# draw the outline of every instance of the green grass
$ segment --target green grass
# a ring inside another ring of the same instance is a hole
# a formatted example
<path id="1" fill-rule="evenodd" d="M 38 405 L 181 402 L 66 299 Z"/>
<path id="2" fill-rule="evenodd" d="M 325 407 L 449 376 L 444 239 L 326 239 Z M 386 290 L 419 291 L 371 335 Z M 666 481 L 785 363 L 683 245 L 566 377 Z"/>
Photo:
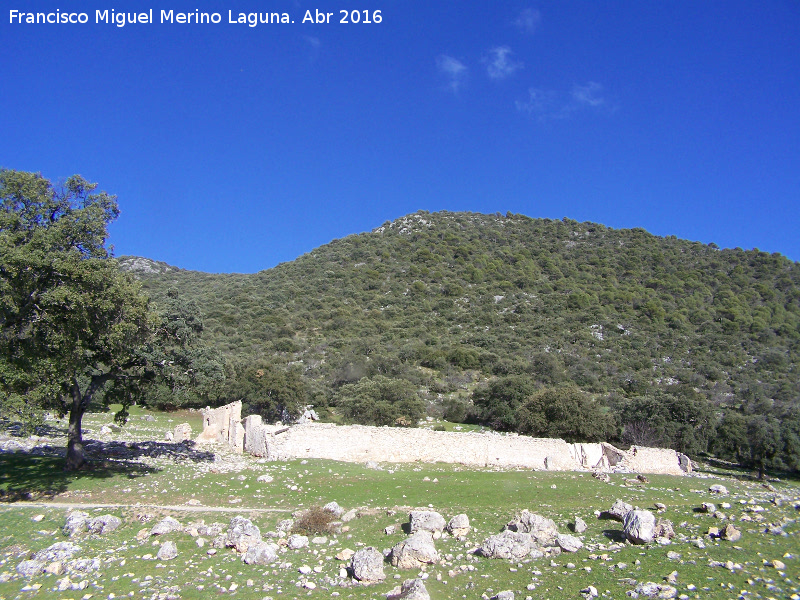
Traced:
<path id="1" fill-rule="evenodd" d="M 776 493 L 740 473 L 715 470 L 696 477 L 650 476 L 646 485 L 625 484 L 630 476 L 612 475 L 606 484 L 585 473 L 555 473 L 520 470 L 483 470 L 443 464 L 383 464 L 380 471 L 360 465 L 321 460 L 269 462 L 251 457 L 223 455 L 227 460 L 213 462 L 161 455 L 131 462 L 109 457 L 90 472 L 64 474 L 56 457 L 0 453 L 0 485 L 5 490 L 56 491 L 48 497 L 53 502 L 125 505 L 116 508 L 88 509 L 90 515 L 112 513 L 123 519 L 123 527 L 101 538 L 85 536 L 77 540 L 82 549 L 77 558 L 101 557 L 101 571 L 86 576 L 87 589 L 60 593 L 53 590 L 62 576 L 42 575 L 29 582 L 17 576 L 14 568 L 31 554 L 65 538 L 61 531 L 67 508 L 0 502 L 0 598 L 108 598 L 110 594 L 143 598 L 172 589 L 182 598 L 206 598 L 219 595 L 219 587 L 237 583 L 237 598 L 329 598 L 335 590 L 344 598 L 381 598 L 403 579 L 418 576 L 419 571 L 400 571 L 386 564 L 387 582 L 369 587 L 329 588 L 324 577 L 335 578 L 342 563 L 332 557 L 342 549 L 371 545 L 383 550 L 403 540 L 405 533 L 383 534 L 384 527 L 408 522 L 408 508 L 431 506 L 446 518 L 466 512 L 475 528 L 465 543 L 446 536 L 436 542 L 443 563 L 428 568 L 426 584 L 432 598 L 477 598 L 510 589 L 520 598 L 576 599 L 584 587 L 593 585 L 608 598 L 621 598 L 634 587 L 621 579 L 661 582 L 673 571 L 678 571 L 677 590 L 692 599 L 752 598 L 788 598 L 799 592 L 800 552 L 798 514 L 789 500 L 778 507 L 769 501 L 777 495 L 797 501 L 800 497 L 797 481 L 774 482 Z M 209 556 L 189 534 L 174 533 L 164 537 L 177 543 L 180 556 L 169 562 L 142 559 L 158 552 L 154 537 L 140 543 L 136 534 L 168 513 L 186 525 L 194 521 L 227 523 L 236 513 L 249 517 L 266 533 L 299 509 L 322 505 L 335 499 L 344 509 L 359 508 L 362 514 L 328 545 L 281 553 L 282 567 L 245 566 L 231 549 Z M 473 557 L 468 553 L 525 508 L 554 519 L 561 532 L 567 532 L 576 515 L 586 520 L 585 548 L 578 553 L 550 558 L 512 562 Z M 672 545 L 641 547 L 617 543 L 622 527 L 618 522 L 597 519 L 593 511 L 606 509 L 618 498 L 646 509 L 663 502 L 679 536 Z M 744 535 L 736 544 L 707 539 L 703 550 L 688 542 L 720 522 L 695 510 L 704 501 L 732 503 L 729 513 Z M 129 425 L 114 437 L 124 439 L 147 435 L 156 440 L 184 419 L 159 413 L 154 421 L 144 421 L 135 413 Z M 322 566 L 322 573 L 308 577 L 319 586 L 313 591 L 296 587 L 300 565 Z M 753 501 L 764 508 L 763 521 L 739 522 L 749 504 L 739 503 Z M 112 418 L 108 413 L 88 416 L 86 426 L 93 432 Z M 153 505 L 183 505 L 191 501 L 201 502 L 197 512 L 161 509 Z M 708 486 L 721 482 L 732 492 L 725 499 L 710 495 Z M 783 523 L 788 536 L 776 536 L 763 532 L 768 523 Z M 763 563 L 776 558 L 787 564 L 783 573 Z M 708 566 L 710 561 L 738 563 L 741 569 Z M 257 483 L 257 476 L 269 473 L 273 482 Z M 30 583 L 42 585 L 38 591 L 21 591 Z M 668 551 L 678 552 L 681 560 L 668 560 Z M 210 507 L 232 509 L 236 512 L 211 512 Z M 460 572 L 461 564 L 475 570 Z"/>

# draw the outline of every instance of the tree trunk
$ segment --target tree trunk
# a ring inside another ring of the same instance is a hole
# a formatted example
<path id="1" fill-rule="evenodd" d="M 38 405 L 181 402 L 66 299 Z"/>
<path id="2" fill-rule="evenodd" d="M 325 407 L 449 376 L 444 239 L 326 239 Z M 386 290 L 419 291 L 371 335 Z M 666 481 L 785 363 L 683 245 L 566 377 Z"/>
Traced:
<path id="1" fill-rule="evenodd" d="M 69 416 L 68 441 L 65 470 L 72 471 L 83 468 L 87 462 L 83 444 L 81 423 L 85 408 L 84 399 L 81 394 L 78 382 L 74 381 L 71 389 L 72 401 Z"/>

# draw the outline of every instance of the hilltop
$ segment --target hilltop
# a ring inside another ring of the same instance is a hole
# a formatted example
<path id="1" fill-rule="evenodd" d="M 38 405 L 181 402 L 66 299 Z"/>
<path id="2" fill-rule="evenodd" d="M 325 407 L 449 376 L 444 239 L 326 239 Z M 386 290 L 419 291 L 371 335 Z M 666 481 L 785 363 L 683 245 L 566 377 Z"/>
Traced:
<path id="1" fill-rule="evenodd" d="M 497 416 L 489 383 L 523 378 L 531 390 L 571 383 L 623 423 L 622 410 L 636 409 L 629 422 L 649 419 L 631 400 L 647 398 L 664 407 L 672 401 L 709 408 L 708 423 L 692 423 L 695 431 L 718 422 L 727 412 L 776 415 L 781 420 L 797 412 L 800 401 L 797 368 L 800 337 L 800 265 L 780 255 L 751 250 L 725 249 L 671 237 L 657 237 L 641 229 L 612 229 L 599 224 L 531 218 L 516 214 L 432 213 L 422 211 L 386 223 L 369 232 L 334 240 L 295 260 L 255 274 L 211 274 L 177 269 L 163 263 L 123 257 L 120 264 L 133 272 L 157 304 L 171 288 L 200 305 L 205 318 L 205 339 L 228 364 L 229 373 L 243 378 L 252 364 L 294 376 L 302 385 L 302 395 L 319 407 L 341 404 L 341 387 L 367 381 L 409 382 L 429 411 L 449 411 L 451 416 L 488 422 L 502 428 L 508 421 Z M 683 420 L 672 410 L 666 420 Z M 364 390 L 348 387 L 350 397 Z"/>

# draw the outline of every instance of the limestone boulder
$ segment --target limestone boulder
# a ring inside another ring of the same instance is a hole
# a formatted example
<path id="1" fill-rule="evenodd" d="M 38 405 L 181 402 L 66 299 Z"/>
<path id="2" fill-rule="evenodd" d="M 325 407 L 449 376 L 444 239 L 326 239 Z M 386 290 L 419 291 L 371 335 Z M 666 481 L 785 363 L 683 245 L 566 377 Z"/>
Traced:
<path id="1" fill-rule="evenodd" d="M 574 536 L 566 534 L 557 534 L 557 544 L 563 551 L 571 553 L 579 551 L 584 546 L 581 540 Z"/>
<path id="2" fill-rule="evenodd" d="M 35 553 L 32 560 L 45 562 L 64 561 L 81 551 L 81 547 L 71 542 L 58 542 L 46 548 Z"/>
<path id="3" fill-rule="evenodd" d="M 25 560 L 18 564 L 16 568 L 16 572 L 23 577 L 31 578 L 39 575 L 44 572 L 47 563 L 43 561 L 31 560 Z"/>
<path id="4" fill-rule="evenodd" d="M 247 550 L 242 557 L 242 561 L 246 564 L 251 564 L 264 566 L 274 564 L 278 559 L 277 551 L 278 547 L 274 544 L 270 544 L 263 541 L 249 545 Z"/>
<path id="5" fill-rule="evenodd" d="M 172 517 L 165 517 L 152 528 L 150 532 L 151 535 L 163 535 L 177 531 L 182 531 L 183 527 L 180 522 Z"/>
<path id="6" fill-rule="evenodd" d="M 262 541 L 260 529 L 248 519 L 240 516 L 236 516 L 231 520 L 225 536 L 225 547 L 234 547 L 238 553 L 245 553 L 250 546 Z"/>
<path id="7" fill-rule="evenodd" d="M 583 533 L 587 530 L 587 526 L 584 520 L 577 516 L 576 516 L 574 521 L 573 530 L 574 532 L 579 534 Z"/>
<path id="8" fill-rule="evenodd" d="M 485 540 L 479 549 L 479 553 L 486 558 L 492 558 L 514 560 L 521 559 L 529 555 L 532 549 L 536 548 L 536 544 L 530 533 L 506 530 L 498 534 L 490 537 Z"/>
<path id="9" fill-rule="evenodd" d="M 411 511 L 409 515 L 410 523 L 410 533 L 415 533 L 418 531 L 427 531 L 439 536 L 446 526 L 446 522 L 442 515 L 434 511 Z"/>
<path id="10" fill-rule="evenodd" d="M 513 532 L 525 533 L 529 533 L 536 544 L 542 547 L 555 546 L 558 533 L 557 528 L 553 520 L 531 512 L 527 510 L 523 510 L 520 514 L 516 515 L 515 518 L 506 525 L 506 529 Z"/>
<path id="11" fill-rule="evenodd" d="M 177 557 L 178 553 L 176 545 L 173 541 L 165 541 L 160 547 L 156 557 L 159 560 L 171 560 Z"/>
<path id="12" fill-rule="evenodd" d="M 385 580 L 386 576 L 384 572 L 384 558 L 382 554 L 373 547 L 367 547 L 356 552 L 351 559 L 350 569 L 355 579 L 364 583 L 370 583 L 379 582 Z"/>
<path id="13" fill-rule="evenodd" d="M 467 536 L 471 530 L 470 522 L 468 516 L 465 514 L 460 514 L 451 518 L 446 527 L 447 531 L 453 536 L 459 538 Z"/>
<path id="14" fill-rule="evenodd" d="M 87 526 L 89 533 L 100 535 L 108 533 L 117 529 L 122 523 L 121 519 L 112 515 L 102 515 L 88 521 Z"/>
<path id="15" fill-rule="evenodd" d="M 655 537 L 656 518 L 650 511 L 644 510 L 632 510 L 626 516 L 623 522 L 624 534 L 629 541 L 634 544 L 644 544 L 652 542 Z"/>
<path id="16" fill-rule="evenodd" d="M 338 519 L 342 517 L 345 512 L 343 508 L 337 503 L 337 502 L 333 501 L 328 503 L 323 506 L 323 510 L 325 510 L 331 513 Z"/>
<path id="17" fill-rule="evenodd" d="M 81 533 L 88 531 L 88 522 L 90 518 L 88 513 L 80 511 L 72 511 L 67 514 L 65 524 L 63 528 L 63 531 L 67 536 L 72 537 Z"/>
<path id="18" fill-rule="evenodd" d="M 430 531 L 424 530 L 418 530 L 418 531 L 396 545 L 392 548 L 390 558 L 391 564 L 396 567 L 403 569 L 415 569 L 427 564 L 433 564 L 439 561 L 439 556 L 434 545 L 433 535 Z"/>
<path id="19" fill-rule="evenodd" d="M 410 579 L 404 581 L 401 586 L 394 588 L 387 596 L 387 600 L 430 600 L 430 596 L 426 588 L 422 579 Z"/>
<path id="20" fill-rule="evenodd" d="M 633 506 L 619 499 L 617 499 L 609 510 L 603 512 L 601 516 L 621 522 L 623 522 L 628 513 L 633 510 Z"/>
<path id="21" fill-rule="evenodd" d="M 309 541 L 308 537 L 298 534 L 293 534 L 287 539 L 287 544 L 290 549 L 297 550 L 303 548 L 309 547 Z"/>
<path id="22" fill-rule="evenodd" d="M 675 533 L 673 523 L 667 519 L 659 518 L 656 523 L 654 533 L 654 538 L 656 539 L 663 538 L 671 540 L 671 539 L 675 538 Z"/>
<path id="23" fill-rule="evenodd" d="M 736 528 L 733 524 L 728 524 L 722 531 L 720 535 L 721 538 L 728 541 L 735 542 L 741 539 L 741 531 Z"/>

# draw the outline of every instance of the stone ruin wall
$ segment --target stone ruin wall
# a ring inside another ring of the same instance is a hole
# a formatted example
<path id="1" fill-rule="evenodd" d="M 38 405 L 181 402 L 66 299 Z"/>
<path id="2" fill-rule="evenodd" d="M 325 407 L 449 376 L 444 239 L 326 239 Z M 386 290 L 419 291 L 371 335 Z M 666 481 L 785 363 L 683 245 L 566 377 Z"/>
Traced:
<path id="1" fill-rule="evenodd" d="M 349 462 L 440 462 L 482 467 L 518 467 L 539 470 L 567 471 L 596 470 L 606 472 L 619 470 L 642 473 L 682 475 L 692 470 L 688 457 L 669 449 L 634 447 L 625 452 L 607 443 L 589 443 L 569 444 L 563 440 L 493 433 L 459 432 L 444 432 L 415 428 L 376 427 L 359 425 L 344 426 L 311 422 L 287 426 L 264 424 L 258 414 L 241 419 L 241 401 L 215 409 L 206 408 L 203 412 L 204 430 L 197 439 L 197 443 L 222 443 L 237 451 L 274 460 L 286 460 L 300 458 L 318 458 Z"/>

